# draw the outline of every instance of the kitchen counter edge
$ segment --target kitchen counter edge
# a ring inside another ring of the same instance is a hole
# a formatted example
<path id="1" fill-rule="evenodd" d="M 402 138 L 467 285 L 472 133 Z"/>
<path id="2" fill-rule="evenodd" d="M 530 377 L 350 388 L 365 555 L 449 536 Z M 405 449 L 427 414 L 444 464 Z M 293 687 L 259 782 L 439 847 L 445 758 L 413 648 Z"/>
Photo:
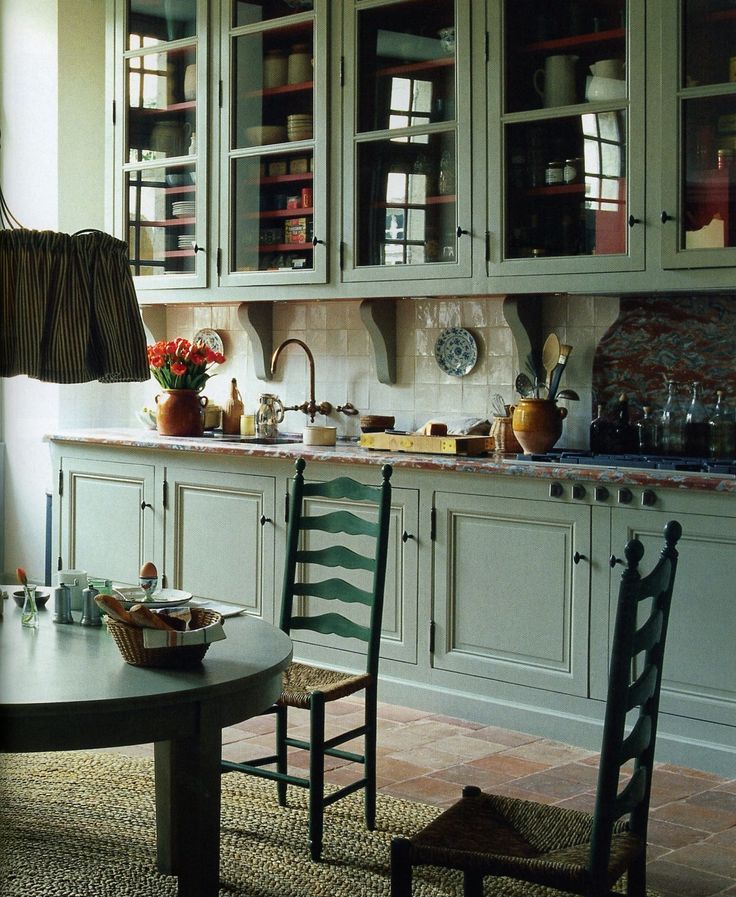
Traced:
<path id="1" fill-rule="evenodd" d="M 48 442 L 93 445 L 178 453 L 196 452 L 218 456 L 270 458 L 277 460 L 287 460 L 302 457 L 308 461 L 379 466 L 389 464 L 396 468 L 546 479 L 584 481 L 600 484 L 654 486 L 684 490 L 736 494 L 736 477 L 719 474 L 650 470 L 577 464 L 561 464 L 520 461 L 513 455 L 437 455 L 369 450 L 352 441 L 339 441 L 335 447 L 306 446 L 302 443 L 262 445 L 220 441 L 209 437 L 167 437 L 133 428 L 95 428 L 54 431 L 45 435 Z"/>

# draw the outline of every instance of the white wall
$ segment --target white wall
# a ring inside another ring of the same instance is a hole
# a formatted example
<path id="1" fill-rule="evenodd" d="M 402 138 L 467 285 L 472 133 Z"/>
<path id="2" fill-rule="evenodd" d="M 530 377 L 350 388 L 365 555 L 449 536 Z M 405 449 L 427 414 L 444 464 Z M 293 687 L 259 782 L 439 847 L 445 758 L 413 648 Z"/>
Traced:
<path id="1" fill-rule="evenodd" d="M 84 227 L 102 227 L 104 218 L 104 121 L 101 104 L 104 91 L 104 2 L 98 0 L 0 0 L 0 183 L 11 211 L 23 226 L 34 229 L 73 230 Z M 23 564 L 34 579 L 43 577 L 45 552 L 45 494 L 52 484 L 48 447 L 42 440 L 46 432 L 77 421 L 84 424 L 119 421 L 108 393 L 102 394 L 97 384 L 74 387 L 43 384 L 22 376 L 3 381 L 2 432 L 6 446 L 5 531 L 5 570 Z"/>

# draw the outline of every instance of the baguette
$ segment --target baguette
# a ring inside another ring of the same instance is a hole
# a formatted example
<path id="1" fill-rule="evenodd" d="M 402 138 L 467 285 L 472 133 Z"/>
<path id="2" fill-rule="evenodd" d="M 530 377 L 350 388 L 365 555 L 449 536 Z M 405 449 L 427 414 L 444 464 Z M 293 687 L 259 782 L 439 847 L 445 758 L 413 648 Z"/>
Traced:
<path id="1" fill-rule="evenodd" d="M 95 600 L 99 607 L 113 619 L 119 622 L 125 623 L 129 625 L 137 625 L 128 610 L 124 608 L 120 601 L 111 595 L 103 594 L 99 594 L 95 596 Z"/>
<path id="2" fill-rule="evenodd" d="M 170 631 L 175 628 L 168 623 L 164 616 L 157 614 L 140 604 L 135 604 L 130 609 L 129 614 L 134 624 L 143 628 L 150 628 Z"/>

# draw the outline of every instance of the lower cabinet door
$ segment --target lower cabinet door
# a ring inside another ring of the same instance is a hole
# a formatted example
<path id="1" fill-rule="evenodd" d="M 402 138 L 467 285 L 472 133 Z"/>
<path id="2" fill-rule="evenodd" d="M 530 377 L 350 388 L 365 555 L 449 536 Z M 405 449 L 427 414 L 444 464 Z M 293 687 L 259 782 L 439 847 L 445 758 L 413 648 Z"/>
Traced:
<path id="1" fill-rule="evenodd" d="M 273 477 L 238 473 L 205 471 L 178 467 L 168 467 L 166 473 L 167 490 L 166 563 L 170 587 L 184 589 L 198 596 L 242 605 L 251 614 L 274 622 L 275 481 Z"/>
<path id="2" fill-rule="evenodd" d="M 590 508 L 544 501 L 436 492 L 435 496 L 436 536 L 434 545 L 433 638 L 434 648 L 432 663 L 435 669 L 576 695 L 587 695 L 588 682 Z M 574 563 L 574 553 L 586 556 Z"/>
<path id="3" fill-rule="evenodd" d="M 736 651 L 733 646 L 736 633 L 736 527 L 733 520 L 722 516 L 613 509 L 612 514 L 612 550 L 620 557 L 627 539 L 639 538 L 646 549 L 641 567 L 643 574 L 653 567 L 664 544 L 663 529 L 670 519 L 677 519 L 682 525 L 683 535 L 677 546 L 679 557 L 664 659 L 661 699 L 661 711 L 674 715 L 733 726 L 736 722 Z M 617 567 L 612 576 L 610 596 L 609 639 L 612 635 L 619 578 L 621 568 Z"/>
<path id="4" fill-rule="evenodd" d="M 62 456 L 60 464 L 59 528 L 60 536 L 58 568 L 84 570 L 89 576 L 109 579 L 120 583 L 137 584 L 141 565 L 152 560 L 161 571 L 163 564 L 160 536 L 162 529 L 161 503 L 155 501 L 155 466 L 150 465 Z"/>

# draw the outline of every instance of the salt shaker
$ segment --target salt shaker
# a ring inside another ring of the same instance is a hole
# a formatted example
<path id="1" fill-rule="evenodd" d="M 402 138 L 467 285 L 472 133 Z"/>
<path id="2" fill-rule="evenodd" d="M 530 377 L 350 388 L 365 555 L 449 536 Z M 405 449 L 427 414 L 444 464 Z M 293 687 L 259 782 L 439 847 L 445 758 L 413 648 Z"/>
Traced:
<path id="1" fill-rule="evenodd" d="M 98 590 L 93 587 L 89 587 L 83 590 L 83 614 L 80 622 L 82 626 L 96 627 L 101 625 L 101 614 L 100 609 L 95 600 Z"/>
<path id="2" fill-rule="evenodd" d="M 67 584 L 60 584 L 54 591 L 54 610 L 53 623 L 66 624 L 75 623 L 71 611 L 71 590 Z"/>

